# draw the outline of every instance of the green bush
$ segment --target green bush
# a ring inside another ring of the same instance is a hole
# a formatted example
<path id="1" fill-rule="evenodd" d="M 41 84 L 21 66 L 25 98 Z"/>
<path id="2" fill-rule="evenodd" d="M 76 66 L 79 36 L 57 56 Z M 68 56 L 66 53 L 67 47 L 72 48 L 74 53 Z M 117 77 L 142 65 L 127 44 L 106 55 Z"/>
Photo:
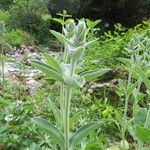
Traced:
<path id="1" fill-rule="evenodd" d="M 25 38 L 24 40 L 25 35 L 23 31 L 19 29 L 14 29 L 12 30 L 7 33 L 6 33 L 5 37 L 7 42 L 13 46 L 16 46 L 17 47 L 25 43 Z"/>
<path id="2" fill-rule="evenodd" d="M 92 68 L 103 67 L 107 66 L 108 67 L 116 67 L 116 66 L 118 62 L 116 58 L 121 57 L 127 56 L 127 53 L 124 48 L 130 40 L 137 32 L 143 32 L 144 29 L 145 31 L 147 27 L 148 30 L 148 24 L 146 27 L 146 25 L 141 27 L 141 25 L 138 25 L 133 28 L 129 29 L 125 28 L 119 24 L 116 24 L 115 27 L 114 31 L 112 31 L 104 32 L 104 34 L 100 36 L 100 38 L 98 42 L 96 43 L 95 47 L 90 50 L 86 58 L 86 62 L 87 68 Z"/>
<path id="3" fill-rule="evenodd" d="M 34 4 L 29 1 L 28 3 L 17 3 L 10 11 L 11 17 L 9 21 L 9 25 L 11 29 L 16 28 L 14 29 L 18 28 L 29 33 L 35 38 L 37 39 L 40 44 L 43 43 L 47 42 L 47 40 L 49 39 L 50 33 L 49 33 L 51 22 L 50 24 L 50 20 L 46 21 L 43 20 L 42 17 L 43 14 L 46 13 L 46 7 L 45 10 L 42 6 L 42 11 L 40 7 L 40 6 Z"/>

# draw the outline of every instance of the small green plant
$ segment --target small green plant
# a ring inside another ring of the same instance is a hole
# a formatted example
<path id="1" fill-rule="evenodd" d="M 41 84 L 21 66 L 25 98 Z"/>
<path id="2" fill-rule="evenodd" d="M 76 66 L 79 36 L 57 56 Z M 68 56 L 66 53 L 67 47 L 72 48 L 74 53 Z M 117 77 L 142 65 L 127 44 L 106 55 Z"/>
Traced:
<path id="1" fill-rule="evenodd" d="M 70 113 L 71 101 L 73 89 L 78 88 L 82 88 L 85 83 L 89 81 L 93 80 L 109 71 L 111 69 L 104 68 L 93 70 L 83 72 L 84 68 L 82 68 L 82 64 L 84 59 L 84 54 L 87 48 L 89 48 L 96 40 L 88 42 L 87 39 L 87 35 L 89 30 L 86 26 L 84 21 L 79 21 L 77 26 L 73 20 L 67 23 L 63 29 L 64 35 L 55 31 L 51 30 L 51 32 L 64 46 L 64 54 L 63 61 L 61 64 L 50 55 L 46 54 L 43 54 L 48 64 L 36 61 L 32 62 L 32 65 L 42 71 L 52 79 L 57 80 L 60 84 L 60 110 L 50 99 L 50 105 L 53 112 L 57 121 L 57 127 L 52 124 L 46 120 L 39 117 L 34 118 L 33 121 L 47 131 L 50 135 L 60 147 L 61 149 L 66 150 L 74 150 L 77 145 L 81 144 L 81 140 L 88 135 L 94 130 L 99 128 L 103 121 L 97 122 L 92 122 L 87 124 L 83 126 L 73 134 L 70 133 Z"/>
<path id="2" fill-rule="evenodd" d="M 10 15 L 8 11 L 5 11 L 0 9 L 0 20 L 4 21 L 4 23 L 8 23 L 8 22 Z"/>

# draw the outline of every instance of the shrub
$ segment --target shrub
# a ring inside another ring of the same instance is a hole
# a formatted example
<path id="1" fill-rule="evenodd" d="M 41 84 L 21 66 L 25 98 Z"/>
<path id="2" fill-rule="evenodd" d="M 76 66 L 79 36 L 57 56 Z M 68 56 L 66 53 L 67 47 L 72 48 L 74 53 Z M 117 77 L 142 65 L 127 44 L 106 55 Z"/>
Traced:
<path id="1" fill-rule="evenodd" d="M 6 41 L 12 45 L 13 46 L 17 46 L 17 47 L 23 44 L 24 42 L 24 38 L 23 40 L 24 35 L 23 31 L 19 29 L 14 29 L 12 30 L 5 35 L 6 37 Z"/>
<path id="2" fill-rule="evenodd" d="M 127 56 L 127 53 L 124 48 L 132 37 L 134 37 L 135 33 L 140 32 L 141 32 L 147 28 L 148 28 L 148 26 L 142 27 L 139 25 L 135 26 L 134 28 L 128 29 L 125 28 L 119 24 L 116 24 L 115 27 L 114 31 L 112 31 L 104 32 L 104 34 L 100 36 L 100 40 L 96 43 L 96 47 L 93 49 L 91 49 L 86 57 L 86 64 L 88 68 L 94 68 L 107 66 L 110 67 L 116 67 L 116 66 L 118 62 L 116 59 L 118 57 L 122 57 Z"/>
<path id="3" fill-rule="evenodd" d="M 33 3 L 19 3 L 10 10 L 11 16 L 11 18 L 9 22 L 9 25 L 11 29 L 14 28 L 18 28 L 25 31 L 29 33 L 38 40 L 39 44 L 44 43 L 49 39 L 50 34 L 49 33 L 50 25 L 50 20 L 46 21 L 45 22 L 42 18 L 42 14 L 46 12 L 44 8 L 42 10 L 36 5 L 31 4 Z"/>

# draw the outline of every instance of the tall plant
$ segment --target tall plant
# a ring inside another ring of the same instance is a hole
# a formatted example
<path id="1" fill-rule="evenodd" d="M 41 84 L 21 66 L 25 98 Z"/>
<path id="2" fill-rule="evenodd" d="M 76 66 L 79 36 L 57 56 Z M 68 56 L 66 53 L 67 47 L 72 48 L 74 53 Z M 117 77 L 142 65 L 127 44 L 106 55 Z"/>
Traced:
<path id="1" fill-rule="evenodd" d="M 5 77 L 4 72 L 4 29 L 5 31 L 4 22 L 2 21 L 0 21 L 0 39 L 1 53 L 1 66 L 2 80 L 2 90 L 4 90 L 4 81 Z"/>
<path id="2" fill-rule="evenodd" d="M 100 69 L 87 71 L 83 71 L 82 64 L 84 60 L 84 56 L 86 49 L 94 43 L 98 39 L 88 42 L 87 39 L 87 35 L 89 31 L 84 21 L 79 21 L 77 26 L 73 20 L 67 23 L 63 29 L 64 35 L 53 30 L 51 32 L 64 46 L 64 51 L 63 62 L 58 62 L 55 58 L 48 54 L 43 54 L 48 64 L 42 62 L 36 61 L 32 62 L 32 65 L 42 71 L 47 75 L 61 84 L 60 89 L 60 110 L 50 99 L 51 108 L 55 116 L 57 123 L 57 127 L 46 120 L 39 117 L 34 118 L 33 121 L 47 131 L 50 135 L 60 147 L 63 150 L 73 150 L 79 144 L 80 144 L 82 139 L 88 135 L 94 130 L 100 127 L 103 122 L 92 122 L 87 124 L 83 126 L 79 129 L 73 134 L 70 133 L 70 113 L 71 101 L 73 89 L 78 88 L 82 88 L 86 82 L 93 80 L 109 71 L 111 69 L 106 69 L 102 68 Z"/>
<path id="3" fill-rule="evenodd" d="M 149 142 L 150 140 L 150 128 L 149 130 L 150 124 L 150 107 L 146 108 L 146 111 L 144 112 L 145 116 L 144 115 L 141 117 L 145 118 L 141 125 L 138 121 L 137 123 L 137 115 L 142 112 L 138 104 L 139 101 L 143 99 L 143 95 L 144 94 L 140 93 L 140 87 L 142 82 L 146 85 L 148 96 L 149 98 L 150 88 L 150 81 L 148 77 L 149 77 L 149 69 L 150 63 L 149 65 L 150 57 L 149 49 L 150 47 L 150 38 L 144 34 L 140 35 L 139 34 L 135 34 L 135 37 L 131 39 L 126 49 L 130 55 L 130 58 L 119 58 L 120 61 L 125 64 L 125 66 L 129 73 L 130 78 L 132 77 L 132 80 L 130 79 L 130 82 L 135 82 L 132 87 L 128 89 L 131 91 L 127 91 L 127 96 L 126 96 L 129 100 L 129 97 L 132 93 L 134 99 L 133 108 L 132 119 L 131 117 L 132 122 L 128 123 L 128 125 L 127 127 L 126 125 L 126 130 L 129 125 L 129 132 L 133 135 L 134 139 L 136 139 L 138 144 L 137 149 L 138 150 L 142 150 L 144 141 L 145 142 Z M 125 109 L 124 118 L 127 118 L 127 111 L 126 106 L 125 104 Z M 125 89 L 127 88 L 122 88 Z M 130 124 L 133 123 L 132 125 Z"/>

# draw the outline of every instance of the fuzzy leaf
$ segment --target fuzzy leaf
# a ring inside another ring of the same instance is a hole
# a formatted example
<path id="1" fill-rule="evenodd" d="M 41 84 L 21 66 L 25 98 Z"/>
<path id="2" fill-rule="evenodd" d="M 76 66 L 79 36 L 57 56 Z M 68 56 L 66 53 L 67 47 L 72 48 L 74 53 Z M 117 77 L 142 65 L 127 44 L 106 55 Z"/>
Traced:
<path id="1" fill-rule="evenodd" d="M 53 30 L 50 30 L 50 31 L 60 42 L 64 44 L 68 44 L 68 45 L 73 47 L 73 44 L 68 40 L 70 39 L 68 39 L 62 34 Z"/>
<path id="2" fill-rule="evenodd" d="M 47 133 L 54 139 L 56 143 L 60 145 L 60 147 L 64 147 L 64 137 L 60 130 L 55 127 L 54 125 L 44 119 L 37 117 L 35 118 L 33 118 L 33 122 L 38 125 L 44 130 L 47 132 L 45 133 Z"/>
<path id="3" fill-rule="evenodd" d="M 46 64 L 38 61 L 34 61 L 30 64 L 33 64 L 31 65 L 37 68 L 43 72 L 47 75 L 52 79 L 63 82 L 64 81 L 62 76 L 58 71 Z"/>
<path id="4" fill-rule="evenodd" d="M 54 68 L 59 72 L 62 73 L 61 67 L 59 63 L 54 59 L 54 57 L 49 54 L 43 53 L 42 54 L 43 56 L 46 60 L 49 65 Z"/>
<path id="5" fill-rule="evenodd" d="M 147 76 L 145 72 L 140 68 L 138 68 L 138 70 L 137 75 L 138 73 L 146 86 L 148 90 L 149 92 L 150 90 L 150 81 Z"/>
<path id="6" fill-rule="evenodd" d="M 90 81 L 95 79 L 101 76 L 111 70 L 108 68 L 103 68 L 96 70 L 86 71 L 81 73 L 80 76 L 84 77 L 86 81 Z"/>
<path id="7" fill-rule="evenodd" d="M 78 47 L 75 51 L 73 55 L 73 59 L 77 61 L 78 60 L 82 57 L 83 52 L 85 49 L 85 48 L 81 46 L 82 47 Z"/>
<path id="8" fill-rule="evenodd" d="M 73 148 L 80 143 L 81 143 L 81 140 L 92 132 L 97 129 L 101 126 L 103 122 L 97 122 L 99 123 L 96 122 L 92 122 L 94 123 L 90 123 L 83 126 L 78 130 L 74 133 L 74 134 L 70 139 L 70 144 L 72 148 Z"/>
<path id="9" fill-rule="evenodd" d="M 74 88 L 79 88 L 83 87 L 85 83 L 85 79 L 82 77 L 80 77 L 80 79 L 69 78 L 65 78 L 64 83 L 65 83 L 67 87 Z"/>

